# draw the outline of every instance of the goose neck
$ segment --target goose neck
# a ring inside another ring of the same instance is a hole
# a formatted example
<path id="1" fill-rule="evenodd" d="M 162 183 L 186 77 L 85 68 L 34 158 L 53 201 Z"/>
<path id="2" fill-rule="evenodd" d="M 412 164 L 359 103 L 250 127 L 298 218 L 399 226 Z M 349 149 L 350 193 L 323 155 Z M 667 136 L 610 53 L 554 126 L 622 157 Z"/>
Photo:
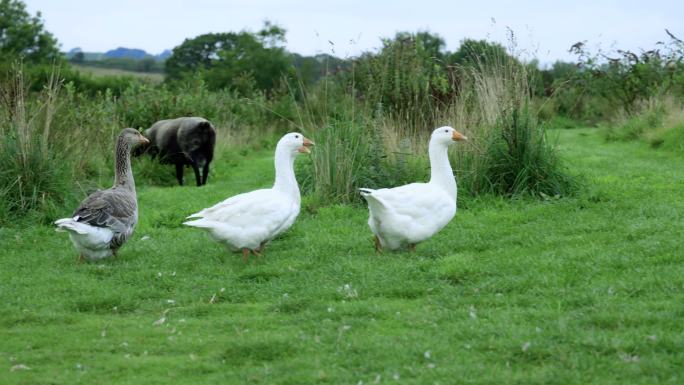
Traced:
<path id="1" fill-rule="evenodd" d="M 300 199 L 300 194 L 294 171 L 294 164 L 295 156 L 285 148 L 277 147 L 275 155 L 275 178 L 274 189 L 282 191 L 296 199 Z"/>
<path id="2" fill-rule="evenodd" d="M 130 156 L 131 152 L 131 146 L 125 142 L 124 138 L 120 137 L 117 142 L 115 153 L 115 176 L 114 187 L 119 186 L 135 191 L 135 185 L 132 172 Z"/>
<path id="3" fill-rule="evenodd" d="M 448 193 L 455 198 L 456 196 L 456 183 L 448 156 L 447 146 L 432 140 L 429 145 L 429 156 L 431 171 L 431 176 L 430 183 L 443 189 Z"/>

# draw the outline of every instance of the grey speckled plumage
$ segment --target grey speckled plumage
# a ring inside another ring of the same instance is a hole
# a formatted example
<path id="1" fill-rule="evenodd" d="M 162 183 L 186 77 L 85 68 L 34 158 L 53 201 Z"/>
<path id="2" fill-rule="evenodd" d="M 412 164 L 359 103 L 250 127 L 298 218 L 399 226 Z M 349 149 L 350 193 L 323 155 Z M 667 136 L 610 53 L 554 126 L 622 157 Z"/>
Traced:
<path id="1" fill-rule="evenodd" d="M 117 140 L 116 147 L 115 180 L 112 188 L 94 192 L 81 202 L 80 206 L 74 212 L 72 218 L 64 218 L 55 222 L 60 230 L 68 231 L 72 241 L 81 254 L 89 259 L 100 259 L 114 254 L 131 236 L 138 219 L 137 199 L 130 161 L 131 152 L 134 147 L 148 141 L 139 132 L 131 128 L 127 128 L 122 131 Z"/>

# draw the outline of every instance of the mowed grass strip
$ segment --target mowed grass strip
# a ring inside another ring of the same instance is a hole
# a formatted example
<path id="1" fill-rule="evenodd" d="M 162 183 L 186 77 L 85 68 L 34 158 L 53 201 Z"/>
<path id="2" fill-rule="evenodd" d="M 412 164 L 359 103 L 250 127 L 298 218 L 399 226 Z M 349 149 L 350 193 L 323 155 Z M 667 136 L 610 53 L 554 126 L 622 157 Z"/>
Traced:
<path id="1" fill-rule="evenodd" d="M 305 209 L 292 229 L 269 245 L 261 259 L 246 264 L 200 231 L 180 226 L 185 216 L 236 193 L 271 185 L 273 174 L 271 152 L 218 157 L 207 187 L 151 187 L 139 182 L 140 222 L 134 237 L 113 260 L 79 265 L 67 236 L 47 227 L 26 225 L 1 229 L 0 321 L 0 384 L 48 383 L 57 384 L 99 383 L 144 384 L 192 383 L 357 384 L 387 383 L 552 384 L 678 384 L 684 382 L 684 335 L 681 324 L 684 313 L 684 263 L 681 235 L 684 231 L 684 157 L 636 143 L 605 143 L 593 128 L 558 132 L 561 151 L 570 169 L 584 178 L 585 189 L 578 197 L 544 201 L 489 198 L 471 201 L 440 234 L 409 252 L 374 254 L 364 206 L 333 206 L 312 211 Z"/>

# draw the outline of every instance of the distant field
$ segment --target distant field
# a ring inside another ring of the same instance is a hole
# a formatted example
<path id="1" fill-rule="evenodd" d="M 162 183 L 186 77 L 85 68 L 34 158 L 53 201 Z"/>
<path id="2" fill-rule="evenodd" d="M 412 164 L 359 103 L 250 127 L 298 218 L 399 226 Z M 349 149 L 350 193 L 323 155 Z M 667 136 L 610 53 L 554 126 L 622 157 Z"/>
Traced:
<path id="1" fill-rule="evenodd" d="M 104 76 L 130 76 L 142 78 L 150 80 L 156 82 L 162 82 L 164 79 L 164 75 L 159 73 L 150 73 L 130 71 L 120 69 L 106 68 L 94 67 L 82 65 L 75 65 L 74 63 L 73 67 L 80 71 L 92 74 L 97 77 Z"/>

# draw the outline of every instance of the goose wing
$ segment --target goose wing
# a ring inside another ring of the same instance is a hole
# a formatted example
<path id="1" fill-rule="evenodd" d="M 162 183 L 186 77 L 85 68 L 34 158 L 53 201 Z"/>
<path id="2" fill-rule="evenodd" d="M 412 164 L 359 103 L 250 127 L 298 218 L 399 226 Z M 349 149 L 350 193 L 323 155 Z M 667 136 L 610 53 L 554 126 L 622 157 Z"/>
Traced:
<path id="1" fill-rule="evenodd" d="M 207 208 L 189 216 L 188 219 L 198 218 L 202 218 L 214 221 L 247 224 L 275 218 L 283 214 L 289 213 L 291 205 L 288 198 L 271 189 L 263 189 L 237 195 L 227 199 L 211 207 Z"/>
<path id="2" fill-rule="evenodd" d="M 407 185 L 386 189 L 370 190 L 366 193 L 362 192 L 364 196 L 369 202 L 369 207 L 379 215 L 386 219 L 393 218 L 396 220 L 404 220 L 421 223 L 433 221 L 435 217 L 440 217 L 446 213 L 443 208 L 455 205 L 447 194 L 435 189 L 424 183 L 413 183 Z"/>
<path id="3" fill-rule="evenodd" d="M 109 228 L 115 233 L 123 233 L 128 231 L 136 222 L 136 212 L 137 206 L 135 197 L 130 195 L 128 191 L 124 191 L 115 188 L 111 189 L 98 191 L 88 196 L 75 211 L 73 215 L 74 219 L 79 222 L 86 223 L 92 226 Z"/>

